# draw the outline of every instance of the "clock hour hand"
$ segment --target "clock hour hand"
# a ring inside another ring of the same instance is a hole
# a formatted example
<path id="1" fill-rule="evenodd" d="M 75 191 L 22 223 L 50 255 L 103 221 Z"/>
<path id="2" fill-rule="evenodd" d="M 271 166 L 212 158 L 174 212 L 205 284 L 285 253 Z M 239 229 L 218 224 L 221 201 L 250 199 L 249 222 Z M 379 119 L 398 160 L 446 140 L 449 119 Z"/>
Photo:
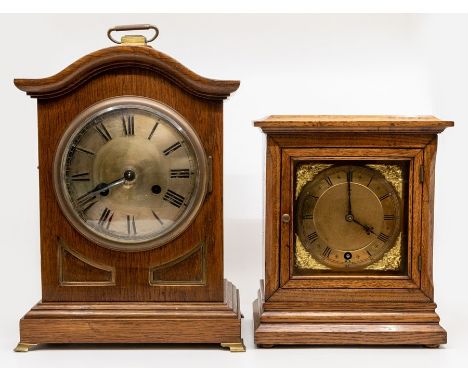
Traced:
<path id="1" fill-rule="evenodd" d="M 78 205 L 86 205 L 95 195 L 100 194 L 105 195 L 107 194 L 101 194 L 116 186 L 124 183 L 125 181 L 130 182 L 136 179 L 136 173 L 132 170 L 126 170 L 122 177 L 109 183 L 101 183 L 91 190 L 77 198 Z"/>
<path id="2" fill-rule="evenodd" d="M 376 236 L 378 235 L 374 232 L 373 227 L 363 224 L 358 221 L 353 217 L 353 219 L 351 221 L 359 225 L 366 231 L 367 235 L 374 234 Z"/>
<path id="3" fill-rule="evenodd" d="M 118 179 L 106 184 L 107 183 L 101 183 L 91 190 L 77 198 L 77 202 L 80 204 L 85 201 L 89 200 L 92 197 L 98 194 L 106 191 L 116 186 L 124 183 L 126 179 L 125 175 L 124 177 Z"/>

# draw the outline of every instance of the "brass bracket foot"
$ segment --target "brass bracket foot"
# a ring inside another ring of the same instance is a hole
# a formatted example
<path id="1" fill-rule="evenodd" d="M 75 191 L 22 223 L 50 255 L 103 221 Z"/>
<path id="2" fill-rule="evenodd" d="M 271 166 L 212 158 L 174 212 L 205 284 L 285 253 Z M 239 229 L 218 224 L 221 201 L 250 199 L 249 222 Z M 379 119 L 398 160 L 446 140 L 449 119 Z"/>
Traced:
<path id="1" fill-rule="evenodd" d="M 37 345 L 38 344 L 34 344 L 26 343 L 19 342 L 15 349 L 13 350 L 16 352 L 27 352 L 31 349 Z"/>
<path id="2" fill-rule="evenodd" d="M 229 348 L 230 352 L 245 352 L 246 350 L 245 346 L 242 339 L 237 343 L 221 343 L 220 345 L 224 348 Z"/>

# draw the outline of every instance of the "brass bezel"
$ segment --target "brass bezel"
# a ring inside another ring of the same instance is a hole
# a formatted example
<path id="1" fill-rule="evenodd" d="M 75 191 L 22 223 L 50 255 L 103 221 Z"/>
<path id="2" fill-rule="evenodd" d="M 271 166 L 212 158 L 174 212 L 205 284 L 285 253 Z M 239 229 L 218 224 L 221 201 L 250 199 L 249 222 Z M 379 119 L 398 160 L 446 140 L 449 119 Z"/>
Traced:
<path id="1" fill-rule="evenodd" d="M 78 232 L 91 241 L 109 249 L 126 252 L 135 252 L 153 249 L 164 245 L 180 236 L 191 224 L 202 206 L 207 191 L 208 169 L 208 159 L 200 139 L 191 125 L 176 111 L 164 103 L 151 99 L 139 96 L 120 96 L 103 100 L 89 107 L 79 114 L 69 125 L 62 136 L 55 155 L 53 176 L 55 193 L 61 209 L 67 219 Z M 187 140 L 194 152 L 199 171 L 195 187 L 194 196 L 186 209 L 170 230 L 164 231 L 162 235 L 152 239 L 127 243 L 107 238 L 88 227 L 78 216 L 69 199 L 64 180 L 62 175 L 65 163 L 65 150 L 82 127 L 98 116 L 109 111 L 127 107 L 134 107 L 154 113 L 162 117 L 174 126 Z"/>

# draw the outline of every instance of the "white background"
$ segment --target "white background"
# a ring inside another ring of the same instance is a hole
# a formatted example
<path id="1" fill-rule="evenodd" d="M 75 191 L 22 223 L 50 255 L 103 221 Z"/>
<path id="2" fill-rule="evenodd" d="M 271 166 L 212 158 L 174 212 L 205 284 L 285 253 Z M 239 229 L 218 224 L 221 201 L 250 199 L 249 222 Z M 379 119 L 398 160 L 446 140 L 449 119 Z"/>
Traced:
<path id="1" fill-rule="evenodd" d="M 468 183 L 466 151 L 468 116 L 468 15 L 201 15 L 140 15 L 0 15 L 2 51 L 0 58 L 1 192 L 0 228 L 2 248 L 0 283 L 0 366 L 273 366 L 391 366 L 464 366 L 468 357 L 468 296 L 465 279 L 467 275 Z M 62 346 L 46 348 L 26 354 L 12 353 L 18 339 L 18 320 L 40 297 L 40 270 L 38 201 L 36 103 L 13 86 L 13 78 L 40 78 L 55 74 L 83 55 L 110 45 L 105 34 L 109 26 L 133 23 L 154 23 L 160 28 L 160 36 L 152 45 L 201 75 L 212 78 L 241 80 L 241 86 L 225 104 L 224 156 L 225 274 L 240 290 L 242 310 L 245 316 L 242 330 L 248 352 L 234 355 L 209 346 Z M 264 156 L 263 135 L 251 122 L 270 114 L 431 114 L 457 123 L 440 136 L 437 164 L 435 210 L 434 267 L 435 297 L 442 324 L 448 332 L 448 344 L 437 350 L 417 348 L 307 347 L 255 349 L 252 336 L 252 307 L 262 273 L 263 176 Z"/>

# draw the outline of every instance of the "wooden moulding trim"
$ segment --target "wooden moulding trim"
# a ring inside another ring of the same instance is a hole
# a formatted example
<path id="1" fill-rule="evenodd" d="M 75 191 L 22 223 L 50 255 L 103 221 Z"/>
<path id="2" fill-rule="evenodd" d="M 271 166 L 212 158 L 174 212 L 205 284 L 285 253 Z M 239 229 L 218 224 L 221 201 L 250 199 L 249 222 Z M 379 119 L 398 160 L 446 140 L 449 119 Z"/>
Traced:
<path id="1" fill-rule="evenodd" d="M 437 134 L 443 132 L 446 127 L 421 125 L 411 126 L 412 125 L 404 126 L 387 126 L 383 127 L 375 126 L 352 126 L 354 127 L 346 126 L 328 126 L 294 126 L 272 127 L 262 127 L 263 132 L 269 134 L 297 134 L 320 133 L 375 133 L 398 134 Z"/>
<path id="2" fill-rule="evenodd" d="M 124 302 L 86 303 L 46 302 L 39 302 L 26 314 L 25 319 L 50 319 L 67 318 L 86 319 L 91 318 L 102 319 L 117 318 L 115 319 L 133 318 L 144 319 L 142 318 L 165 319 L 189 319 L 199 317 L 206 319 L 228 319 L 232 318 L 241 319 L 241 314 L 239 308 L 239 297 L 237 288 L 229 281 L 225 280 L 224 292 L 225 294 L 224 302 L 175 302 L 155 303 L 151 302 L 131 303 Z"/>
<path id="3" fill-rule="evenodd" d="M 238 318 L 237 314 L 232 311 L 227 310 L 223 311 L 215 310 L 213 311 L 209 310 L 180 310 L 176 309 L 154 310 L 120 310 L 117 305 L 114 310 L 107 309 L 103 310 L 96 309 L 90 310 L 79 309 L 73 310 L 33 310 L 28 313 L 27 317 L 28 319 L 33 318 L 68 318 L 73 317 L 73 319 L 88 318 L 109 318 L 113 319 L 126 318 L 136 318 L 140 319 L 144 318 L 167 319 L 179 319 L 194 318 L 202 316 L 206 319 L 233 318 Z"/>
<path id="4" fill-rule="evenodd" d="M 262 313 L 268 311 L 270 312 L 275 311 L 345 311 L 350 312 L 355 311 L 359 312 L 366 311 L 387 311 L 391 312 L 398 311 L 435 311 L 437 306 L 433 303 L 394 302 L 390 302 L 384 301 L 386 302 L 265 302 L 262 306 Z"/>
<path id="5" fill-rule="evenodd" d="M 440 120 L 432 116 L 403 117 L 397 116 L 374 116 L 370 115 L 366 116 L 354 115 L 333 116 L 323 115 L 297 116 L 277 116 L 273 115 L 262 120 L 254 121 L 254 126 L 262 128 L 265 133 L 276 134 L 297 134 L 314 132 L 351 133 L 386 133 L 411 134 L 420 133 L 424 134 L 431 133 L 440 133 L 446 128 L 454 125 L 454 121 L 448 121 Z"/>
<path id="6" fill-rule="evenodd" d="M 207 100 L 221 100 L 226 98 L 239 87 L 240 81 L 228 81 L 216 80 L 203 77 L 193 72 L 172 58 L 148 46 L 143 47 L 125 46 L 117 46 L 96 51 L 81 58 L 60 72 L 50 77 L 38 79 L 14 79 L 14 85 L 34 98 L 47 99 L 58 97 L 70 92 L 98 75 L 112 70 L 126 68 L 137 68 L 150 70 L 166 78 L 193 95 Z"/>
<path id="7" fill-rule="evenodd" d="M 439 316 L 433 311 L 400 311 L 386 312 L 375 310 L 377 311 L 356 311 L 352 312 L 344 311 L 308 311 L 302 312 L 298 311 L 276 312 L 264 312 L 261 317 L 261 322 L 268 323 L 299 322 L 324 323 L 331 323 L 335 322 L 346 323 L 357 323 L 361 322 L 372 323 L 384 322 L 401 323 L 439 323 Z"/>
<path id="8" fill-rule="evenodd" d="M 106 319 L 98 318 L 74 319 L 70 317 L 49 319 L 24 319 L 20 321 L 21 342 L 29 344 L 78 343 L 219 343 L 241 343 L 240 320 L 236 318 L 207 319 L 202 314 L 198 317 L 187 317 L 183 319 L 136 318 L 110 318 Z"/>
<path id="9" fill-rule="evenodd" d="M 279 344 L 329 344 L 344 345 L 348 344 L 353 345 L 401 345 L 405 344 L 410 345 L 417 345 L 435 346 L 447 343 L 447 335 L 444 329 L 435 323 L 408 324 L 396 323 L 398 324 L 380 323 L 374 324 L 370 323 L 338 324 L 282 323 L 284 324 L 262 324 L 255 330 L 255 343 L 268 345 Z"/>
<path id="10" fill-rule="evenodd" d="M 310 302 L 321 302 L 325 301 L 332 302 L 341 302 L 345 303 L 356 302 L 412 302 L 416 303 L 425 302 L 430 302 L 430 300 L 420 289 L 388 289 L 384 288 L 380 289 L 356 289 L 334 288 L 312 289 L 284 289 L 280 288 L 276 292 L 268 301 L 269 302 L 299 301 Z"/>

